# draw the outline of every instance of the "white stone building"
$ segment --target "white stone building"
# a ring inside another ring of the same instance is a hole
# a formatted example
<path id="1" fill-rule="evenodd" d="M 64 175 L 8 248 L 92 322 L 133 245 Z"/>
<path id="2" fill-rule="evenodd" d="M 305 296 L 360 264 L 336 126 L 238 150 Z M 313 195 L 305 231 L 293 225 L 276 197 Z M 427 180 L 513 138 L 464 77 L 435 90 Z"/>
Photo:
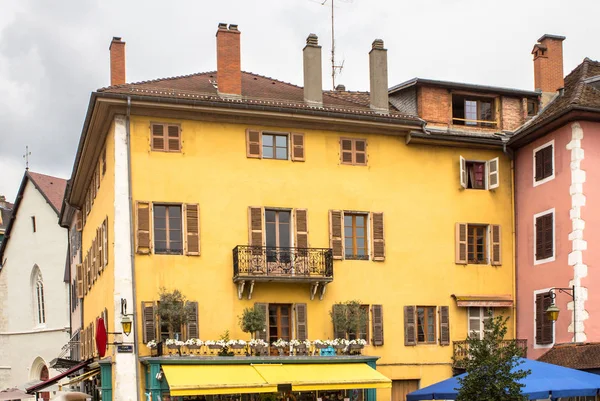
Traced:
<path id="1" fill-rule="evenodd" d="M 26 383 L 54 376 L 59 373 L 50 368 L 50 361 L 59 356 L 61 349 L 69 340 L 69 292 L 68 279 L 65 275 L 68 247 L 68 230 L 59 226 L 58 215 L 62 204 L 66 183 L 63 179 L 26 171 L 17 196 L 12 216 L 7 228 L 5 238 L 0 248 L 0 389 L 21 386 Z"/>

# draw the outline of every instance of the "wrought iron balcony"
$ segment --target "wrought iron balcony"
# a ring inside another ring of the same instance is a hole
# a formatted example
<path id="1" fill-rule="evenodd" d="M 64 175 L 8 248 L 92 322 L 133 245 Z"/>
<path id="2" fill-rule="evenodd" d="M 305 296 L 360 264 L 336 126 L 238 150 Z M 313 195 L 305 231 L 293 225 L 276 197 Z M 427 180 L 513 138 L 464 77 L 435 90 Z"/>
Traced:
<path id="1" fill-rule="evenodd" d="M 274 282 L 290 282 L 311 283 L 311 299 L 313 298 L 320 284 L 321 292 L 320 298 L 322 298 L 326 284 L 333 280 L 333 259 L 332 250 L 328 248 L 303 248 L 281 247 L 267 247 L 239 245 L 233 249 L 233 281 L 238 284 L 238 295 L 241 300 L 246 281 L 250 285 L 248 296 L 250 300 L 255 282 L 267 281 Z"/>
<path id="2" fill-rule="evenodd" d="M 465 361 L 469 356 L 468 341 L 453 341 L 453 369 L 465 369 Z M 517 347 L 521 349 L 523 353 L 522 357 L 527 357 L 527 339 L 517 339 L 515 340 L 506 340 L 502 341 L 501 346 L 506 346 L 514 342 L 516 342 Z"/>

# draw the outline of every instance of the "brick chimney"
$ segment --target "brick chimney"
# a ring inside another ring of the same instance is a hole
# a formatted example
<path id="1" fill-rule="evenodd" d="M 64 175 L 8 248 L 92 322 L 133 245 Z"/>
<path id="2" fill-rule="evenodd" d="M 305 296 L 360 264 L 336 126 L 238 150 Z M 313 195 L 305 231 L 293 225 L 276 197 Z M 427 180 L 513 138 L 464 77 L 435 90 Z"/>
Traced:
<path id="1" fill-rule="evenodd" d="M 241 73 L 240 32 L 237 25 L 231 23 L 228 28 L 226 23 L 219 23 L 216 35 L 217 41 L 217 80 L 218 92 L 222 94 L 242 96 Z"/>
<path id="2" fill-rule="evenodd" d="M 372 44 L 372 48 L 369 54 L 370 84 L 370 108 L 381 113 L 386 113 L 389 111 L 388 90 L 387 52 L 382 39 L 375 39 Z"/>
<path id="3" fill-rule="evenodd" d="M 534 64 L 534 82 L 535 90 L 541 90 L 543 99 L 545 94 L 550 97 L 561 88 L 564 86 L 563 63 L 563 54 L 562 43 L 566 38 L 563 36 L 544 34 L 534 46 L 532 51 Z M 544 98 L 541 102 L 544 103 Z"/>
<path id="4" fill-rule="evenodd" d="M 110 55 L 110 69 L 111 85 L 118 85 L 126 83 L 125 53 L 125 42 L 121 41 L 121 37 L 113 37 L 113 38 L 109 47 Z"/>
<path id="5" fill-rule="evenodd" d="M 321 48 L 318 43 L 318 39 L 317 35 L 311 33 L 306 40 L 306 45 L 303 50 L 304 85 L 304 101 L 308 104 L 315 106 L 322 106 L 323 102 Z"/>

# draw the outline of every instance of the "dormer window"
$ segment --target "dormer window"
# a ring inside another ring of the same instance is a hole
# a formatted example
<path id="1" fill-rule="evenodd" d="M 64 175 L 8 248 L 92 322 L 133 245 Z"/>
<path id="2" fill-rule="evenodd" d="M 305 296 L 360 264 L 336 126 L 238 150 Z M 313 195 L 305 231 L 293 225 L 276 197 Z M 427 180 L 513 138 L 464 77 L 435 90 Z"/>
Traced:
<path id="1" fill-rule="evenodd" d="M 531 117 L 537 115 L 539 108 L 537 99 L 527 99 L 527 115 Z"/>
<path id="2" fill-rule="evenodd" d="M 473 127 L 493 128 L 497 128 L 497 123 L 493 105 L 495 100 L 492 98 L 478 97 L 466 95 L 452 95 L 452 121 L 453 125 L 461 125 Z"/>

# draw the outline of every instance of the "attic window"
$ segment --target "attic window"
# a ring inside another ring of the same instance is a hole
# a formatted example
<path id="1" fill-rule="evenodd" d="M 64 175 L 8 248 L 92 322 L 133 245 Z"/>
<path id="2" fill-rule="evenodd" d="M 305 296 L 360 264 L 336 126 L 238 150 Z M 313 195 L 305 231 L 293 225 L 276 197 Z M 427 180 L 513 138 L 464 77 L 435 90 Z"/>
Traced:
<path id="1" fill-rule="evenodd" d="M 529 116 L 533 116 L 537 115 L 539 108 L 537 99 L 527 99 L 527 115 Z"/>
<path id="2" fill-rule="evenodd" d="M 494 100 L 493 98 L 476 97 L 467 95 L 452 95 L 452 121 L 453 125 L 461 125 L 473 127 L 493 128 L 497 128 L 497 122 L 495 121 Z"/>

